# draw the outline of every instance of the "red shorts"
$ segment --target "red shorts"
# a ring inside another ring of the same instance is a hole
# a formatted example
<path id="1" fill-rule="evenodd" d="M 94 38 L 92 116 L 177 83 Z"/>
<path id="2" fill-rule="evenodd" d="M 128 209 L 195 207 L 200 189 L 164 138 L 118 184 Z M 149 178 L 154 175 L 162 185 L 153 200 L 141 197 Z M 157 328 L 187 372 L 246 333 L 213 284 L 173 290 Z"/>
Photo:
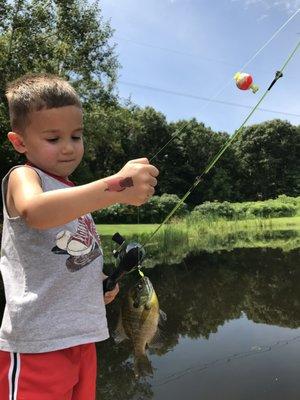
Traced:
<path id="1" fill-rule="evenodd" d="M 95 343 L 90 343 L 56 351 L 44 353 L 29 354 L 23 353 L 13 353 L 0 351 L 0 400 L 95 400 L 96 378 L 96 369 L 97 365 Z"/>

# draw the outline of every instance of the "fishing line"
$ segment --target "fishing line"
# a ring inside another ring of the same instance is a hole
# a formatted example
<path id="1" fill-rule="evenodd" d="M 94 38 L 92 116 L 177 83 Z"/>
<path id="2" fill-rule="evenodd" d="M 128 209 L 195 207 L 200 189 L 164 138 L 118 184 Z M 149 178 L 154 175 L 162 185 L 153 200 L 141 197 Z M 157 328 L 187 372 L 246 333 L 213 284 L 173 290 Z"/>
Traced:
<path id="1" fill-rule="evenodd" d="M 251 350 L 231 355 L 221 358 L 205 364 L 201 366 L 193 366 L 169 375 L 163 379 L 152 385 L 156 387 L 164 385 L 176 380 L 177 380 L 190 373 L 201 372 L 215 366 L 220 366 L 239 359 L 243 359 L 247 358 L 251 356 L 262 354 L 288 345 L 293 342 L 296 342 L 300 340 L 300 336 L 296 336 L 288 340 L 283 339 L 269 345 L 257 346 Z"/>
<path id="2" fill-rule="evenodd" d="M 141 246 L 146 246 L 150 242 L 154 236 L 161 228 L 173 215 L 177 210 L 184 202 L 185 200 L 198 185 L 202 180 L 204 175 L 208 173 L 217 162 L 226 150 L 231 144 L 240 134 L 243 128 L 247 122 L 257 109 L 267 95 L 270 91 L 274 84 L 283 76 L 283 72 L 286 67 L 300 46 L 300 39 L 299 41 L 294 49 L 289 55 L 282 67 L 278 72 L 277 70 L 275 77 L 269 86 L 259 100 L 245 119 L 241 125 L 227 141 L 217 154 L 213 157 L 201 174 L 197 176 L 193 184 L 183 197 L 179 201 L 163 221 L 154 231 L 146 243 Z"/>
<path id="3" fill-rule="evenodd" d="M 245 63 L 241 69 L 243 70 L 244 69 L 256 58 L 258 54 L 260 54 L 263 49 L 278 35 L 281 30 L 283 30 L 286 25 L 300 12 L 300 8 L 299 8 L 275 33 L 272 36 L 254 55 Z"/>
<path id="4" fill-rule="evenodd" d="M 205 102 L 212 102 L 229 106 L 250 109 L 252 109 L 252 106 L 239 103 L 216 99 L 188 93 L 165 89 L 164 88 L 147 85 L 130 82 L 119 80 L 119 83 L 144 89 L 173 95 L 178 96 L 195 99 L 197 100 L 201 100 Z M 283 115 L 288 116 L 296 117 L 300 117 L 300 114 L 281 111 L 264 108 L 259 108 L 260 111 Z M 233 81 L 230 81 L 231 86 Z M 155 157 L 153 155 L 152 159 Z"/>
<path id="5" fill-rule="evenodd" d="M 199 59 L 200 58 L 204 60 L 211 61 L 217 63 L 221 63 L 233 66 L 233 64 L 229 63 L 224 60 L 221 60 L 205 57 L 201 55 L 193 53 L 187 53 L 169 48 L 157 46 L 152 44 L 140 42 L 135 40 L 124 38 L 115 35 L 115 39 L 132 43 L 137 45 L 151 48 L 158 49 L 162 51 L 169 52 L 185 56 Z M 284 29 L 284 27 L 300 12 L 299 8 L 271 37 L 250 59 L 243 65 L 242 70 L 253 61 L 260 52 L 277 36 L 280 31 Z"/>
<path id="6" fill-rule="evenodd" d="M 267 40 L 265 44 L 258 50 L 255 53 L 239 70 L 242 71 L 265 49 L 271 42 L 288 24 L 300 11 L 300 8 L 299 8 L 271 37 L 271 38 Z M 191 122 L 189 122 L 184 125 L 177 131 L 175 133 L 170 140 L 151 157 L 150 162 L 157 157 L 157 155 L 161 153 L 161 151 L 165 149 L 175 138 L 179 136 L 179 134 L 191 124 Z M 232 78 L 226 82 L 224 85 L 217 93 L 207 100 L 207 103 L 199 109 L 199 112 L 205 110 L 208 105 L 220 95 L 228 86 L 232 84 Z"/>

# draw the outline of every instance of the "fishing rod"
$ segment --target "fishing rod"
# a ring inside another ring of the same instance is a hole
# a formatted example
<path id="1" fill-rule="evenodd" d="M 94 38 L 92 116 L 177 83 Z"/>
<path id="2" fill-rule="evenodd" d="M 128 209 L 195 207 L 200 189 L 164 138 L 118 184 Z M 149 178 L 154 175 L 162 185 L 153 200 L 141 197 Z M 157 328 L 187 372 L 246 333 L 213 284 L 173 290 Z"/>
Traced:
<path id="1" fill-rule="evenodd" d="M 161 228 L 174 214 L 187 198 L 203 179 L 203 176 L 207 174 L 217 162 L 221 157 L 226 150 L 241 133 L 245 125 L 257 109 L 267 95 L 275 84 L 283 75 L 284 70 L 299 48 L 300 46 L 300 39 L 293 51 L 288 56 L 280 70 L 276 71 L 275 76 L 269 86 L 247 116 L 238 129 L 234 133 L 225 143 L 224 145 L 214 157 L 210 161 L 201 174 L 197 176 L 194 182 L 190 188 L 185 194 L 178 202 L 175 206 L 162 222 L 155 230 L 150 236 L 149 241 L 143 246 L 147 245 L 154 236 Z"/>
<path id="2" fill-rule="evenodd" d="M 112 274 L 106 278 L 103 282 L 103 293 L 113 290 L 117 283 L 125 274 L 129 272 L 142 263 L 146 253 L 142 245 L 136 242 L 127 243 L 122 235 L 121 236 L 118 232 L 113 235 L 112 240 L 119 245 L 118 249 L 113 251 L 113 254 L 116 259 L 117 266 Z"/>
<path id="3" fill-rule="evenodd" d="M 156 234 L 170 219 L 187 198 L 203 179 L 203 178 L 215 165 L 227 149 L 241 133 L 245 125 L 254 113 L 278 80 L 283 77 L 283 72 L 290 61 L 300 47 L 300 39 L 299 41 L 293 50 L 288 56 L 280 70 L 276 71 L 274 78 L 266 90 L 239 127 L 229 139 L 225 143 L 219 151 L 209 162 L 200 175 L 196 177 L 194 182 L 189 189 L 177 203 L 171 211 L 154 231 L 150 236 L 146 243 L 141 244 L 134 242 L 127 243 L 123 237 L 117 233 L 113 236 L 113 240 L 120 246 L 113 253 L 117 260 L 117 267 L 111 276 L 104 281 L 104 292 L 113 289 L 118 281 L 127 273 L 137 268 L 140 274 L 143 275 L 141 271 L 142 266 L 141 265 L 146 253 L 144 249 L 146 247 Z M 165 148 L 169 142 L 162 147 Z M 188 125 L 188 124 L 185 125 L 185 129 Z"/>
<path id="4" fill-rule="evenodd" d="M 249 60 L 244 63 L 239 69 L 240 71 L 244 71 L 247 66 L 271 43 L 275 38 L 296 16 L 300 12 L 300 8 L 295 11 L 295 12 L 289 19 L 282 24 L 264 44 L 251 56 Z M 173 140 L 179 136 L 181 132 L 188 128 L 191 123 L 192 122 L 188 122 L 181 127 L 181 128 L 177 130 L 167 143 L 164 145 L 151 157 L 150 162 L 154 160 Z M 211 97 L 206 104 L 206 105 L 200 108 L 200 111 L 202 111 L 208 106 L 210 102 L 215 101 L 222 92 L 232 83 L 232 79 L 229 79 L 220 89 L 220 90 Z"/>

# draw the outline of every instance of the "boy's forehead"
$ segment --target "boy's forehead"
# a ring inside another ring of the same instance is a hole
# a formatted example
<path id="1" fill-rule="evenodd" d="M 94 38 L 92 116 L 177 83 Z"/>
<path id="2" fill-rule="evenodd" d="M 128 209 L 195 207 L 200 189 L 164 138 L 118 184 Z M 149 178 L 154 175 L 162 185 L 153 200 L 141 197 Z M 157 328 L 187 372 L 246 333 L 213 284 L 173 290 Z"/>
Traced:
<path id="1" fill-rule="evenodd" d="M 71 128 L 77 129 L 83 125 L 83 120 L 82 109 L 76 106 L 66 106 L 64 107 L 60 107 L 48 109 L 44 109 L 37 111 L 33 111 L 29 113 L 28 118 L 29 122 L 28 127 L 38 128 L 44 131 L 55 131 L 65 129 L 73 129 Z"/>

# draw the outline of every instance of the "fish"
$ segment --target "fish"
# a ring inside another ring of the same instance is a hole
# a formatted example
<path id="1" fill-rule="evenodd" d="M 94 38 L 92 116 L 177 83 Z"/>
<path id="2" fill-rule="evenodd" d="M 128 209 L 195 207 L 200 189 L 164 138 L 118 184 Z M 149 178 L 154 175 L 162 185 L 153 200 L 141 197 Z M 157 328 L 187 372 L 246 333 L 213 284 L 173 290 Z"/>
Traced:
<path id="1" fill-rule="evenodd" d="M 134 361 L 134 373 L 136 378 L 153 375 L 153 371 L 151 363 L 146 352 L 146 347 L 155 347 L 161 339 L 160 328 L 166 319 L 166 314 L 160 309 L 157 295 L 149 278 L 144 275 L 134 286 L 129 289 L 122 304 L 118 322 L 114 337 L 116 343 L 119 343 L 125 339 L 129 339 L 133 343 Z"/>

